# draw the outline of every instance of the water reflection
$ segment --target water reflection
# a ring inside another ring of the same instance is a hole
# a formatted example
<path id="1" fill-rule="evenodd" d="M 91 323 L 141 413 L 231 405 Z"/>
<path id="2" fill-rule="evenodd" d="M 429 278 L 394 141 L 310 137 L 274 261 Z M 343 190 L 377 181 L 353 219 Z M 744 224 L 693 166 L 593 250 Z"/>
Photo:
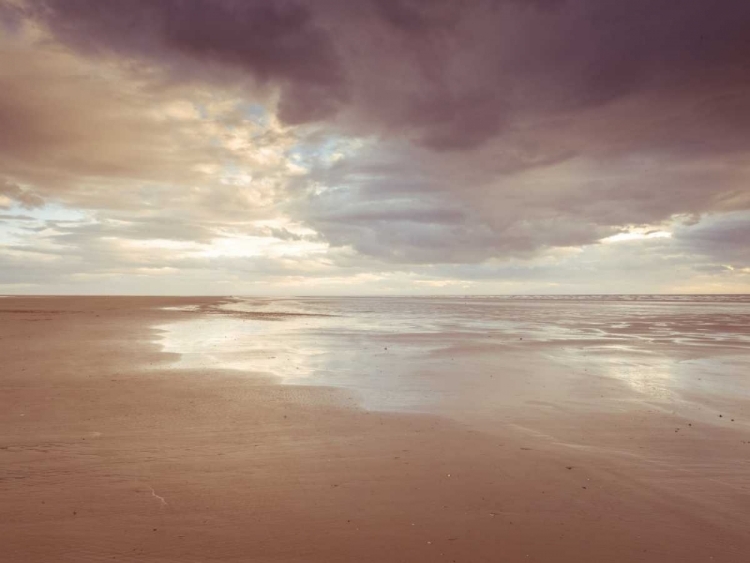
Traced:
<path id="1" fill-rule="evenodd" d="M 164 351 L 180 353 L 177 367 L 230 369 L 273 375 L 285 383 L 331 385 L 355 390 L 369 408 L 419 408 L 471 396 L 474 401 L 497 405 L 511 396 L 525 400 L 556 391 L 550 400 L 564 400 L 567 379 L 601 376 L 622 382 L 635 393 L 654 400 L 674 401 L 692 389 L 713 393 L 748 394 L 748 386 L 739 374 L 750 368 L 750 301 L 743 297 L 732 302 L 723 296 L 716 299 L 617 299 L 610 297 L 530 299 L 498 298 L 356 298 L 234 299 L 186 320 L 162 326 Z"/>
<path id="2" fill-rule="evenodd" d="M 283 378 L 302 378 L 310 375 L 314 368 L 314 357 L 325 352 L 313 347 L 308 339 L 300 338 L 302 332 L 313 328 L 310 321 L 302 322 L 294 318 L 282 321 L 245 319 L 216 313 L 207 313 L 198 318 L 164 325 L 159 327 L 163 332 L 161 342 L 164 351 L 181 354 L 174 367 L 189 369 L 228 369 L 267 374 Z"/>
<path id="3" fill-rule="evenodd" d="M 618 379 L 624 382 L 638 393 L 652 399 L 671 401 L 677 399 L 675 378 L 679 376 L 678 364 L 672 360 L 655 359 L 650 362 L 633 362 L 614 359 L 608 359 L 602 362 L 602 373 L 606 376 Z"/>

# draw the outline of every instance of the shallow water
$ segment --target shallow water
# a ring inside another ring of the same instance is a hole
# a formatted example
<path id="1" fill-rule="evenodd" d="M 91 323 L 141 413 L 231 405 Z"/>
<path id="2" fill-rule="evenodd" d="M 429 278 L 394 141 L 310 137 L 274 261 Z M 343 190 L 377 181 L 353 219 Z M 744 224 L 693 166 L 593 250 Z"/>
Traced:
<path id="1" fill-rule="evenodd" d="M 229 369 L 273 375 L 285 383 L 335 386 L 351 391 L 366 409 L 443 411 L 456 404 L 479 411 L 536 400 L 584 402 L 607 382 L 616 382 L 629 392 L 624 397 L 666 404 L 686 404 L 697 397 L 750 400 L 750 384 L 744 374 L 750 373 L 750 296 L 614 296 L 289 298 L 285 299 L 235 298 L 188 320 L 162 325 L 163 350 L 181 354 L 175 367 Z"/>

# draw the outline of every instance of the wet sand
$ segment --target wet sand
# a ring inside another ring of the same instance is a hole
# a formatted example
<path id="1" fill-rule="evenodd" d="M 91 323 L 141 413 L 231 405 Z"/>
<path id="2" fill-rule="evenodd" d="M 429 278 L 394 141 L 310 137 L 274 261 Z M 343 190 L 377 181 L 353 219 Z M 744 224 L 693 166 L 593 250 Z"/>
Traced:
<path id="1" fill-rule="evenodd" d="M 472 389 L 441 412 L 365 410 L 361 396 L 348 386 L 289 385 L 270 375 L 230 369 L 181 366 L 178 355 L 163 351 L 158 327 L 207 314 L 200 308 L 218 305 L 215 299 L 163 298 L 47 298 L 0 299 L 0 561 L 298 562 L 367 561 L 704 562 L 747 562 L 750 551 L 750 436 L 748 400 L 728 394 L 704 396 L 697 387 L 683 392 L 681 402 L 658 399 L 605 374 L 583 372 L 555 387 L 545 370 L 556 370 L 542 358 L 541 345 L 520 350 L 463 347 L 437 359 L 448 375 L 464 374 L 460 353 L 496 366 L 496 376 L 437 383 L 448 396 L 457 384 Z"/>

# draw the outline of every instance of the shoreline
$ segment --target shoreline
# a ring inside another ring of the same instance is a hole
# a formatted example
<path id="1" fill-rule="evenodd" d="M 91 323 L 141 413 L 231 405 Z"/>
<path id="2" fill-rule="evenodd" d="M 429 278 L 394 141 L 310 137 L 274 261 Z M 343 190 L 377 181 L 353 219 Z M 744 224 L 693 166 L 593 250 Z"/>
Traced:
<path id="1" fill-rule="evenodd" d="M 746 429 L 702 425 L 673 430 L 686 421 L 662 412 L 589 413 L 557 409 L 547 404 L 525 404 L 525 417 L 514 410 L 470 422 L 434 415 L 365 411 L 347 389 L 279 384 L 274 379 L 217 369 L 177 369 L 150 336 L 158 323 L 202 314 L 158 310 L 154 307 L 211 302 L 189 298 L 53 298 L 43 310 L 24 297 L 0 308 L 0 351 L 5 359 L 0 386 L 5 411 L 0 416 L 0 490 L 7 518 L 0 534 L 0 556 L 10 561 L 251 561 L 581 561 L 582 554 L 594 561 L 744 561 L 750 540 L 743 518 L 748 512 L 748 450 L 735 451 Z M 679 470 L 653 456 L 680 456 L 696 449 L 705 465 Z M 563 448 L 556 441 L 565 434 L 584 442 Z M 634 440 L 644 448 L 643 460 L 631 454 Z"/>

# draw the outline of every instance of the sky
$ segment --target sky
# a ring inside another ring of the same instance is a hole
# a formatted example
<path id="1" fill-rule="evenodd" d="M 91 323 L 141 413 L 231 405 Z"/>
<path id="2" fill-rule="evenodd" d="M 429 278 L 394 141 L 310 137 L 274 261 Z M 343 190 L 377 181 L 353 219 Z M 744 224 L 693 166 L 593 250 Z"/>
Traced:
<path id="1" fill-rule="evenodd" d="M 750 293 L 750 2 L 743 0 L 229 0 L 0 0 L 0 294 L 131 294 L 246 295 L 698 293 Z"/>

